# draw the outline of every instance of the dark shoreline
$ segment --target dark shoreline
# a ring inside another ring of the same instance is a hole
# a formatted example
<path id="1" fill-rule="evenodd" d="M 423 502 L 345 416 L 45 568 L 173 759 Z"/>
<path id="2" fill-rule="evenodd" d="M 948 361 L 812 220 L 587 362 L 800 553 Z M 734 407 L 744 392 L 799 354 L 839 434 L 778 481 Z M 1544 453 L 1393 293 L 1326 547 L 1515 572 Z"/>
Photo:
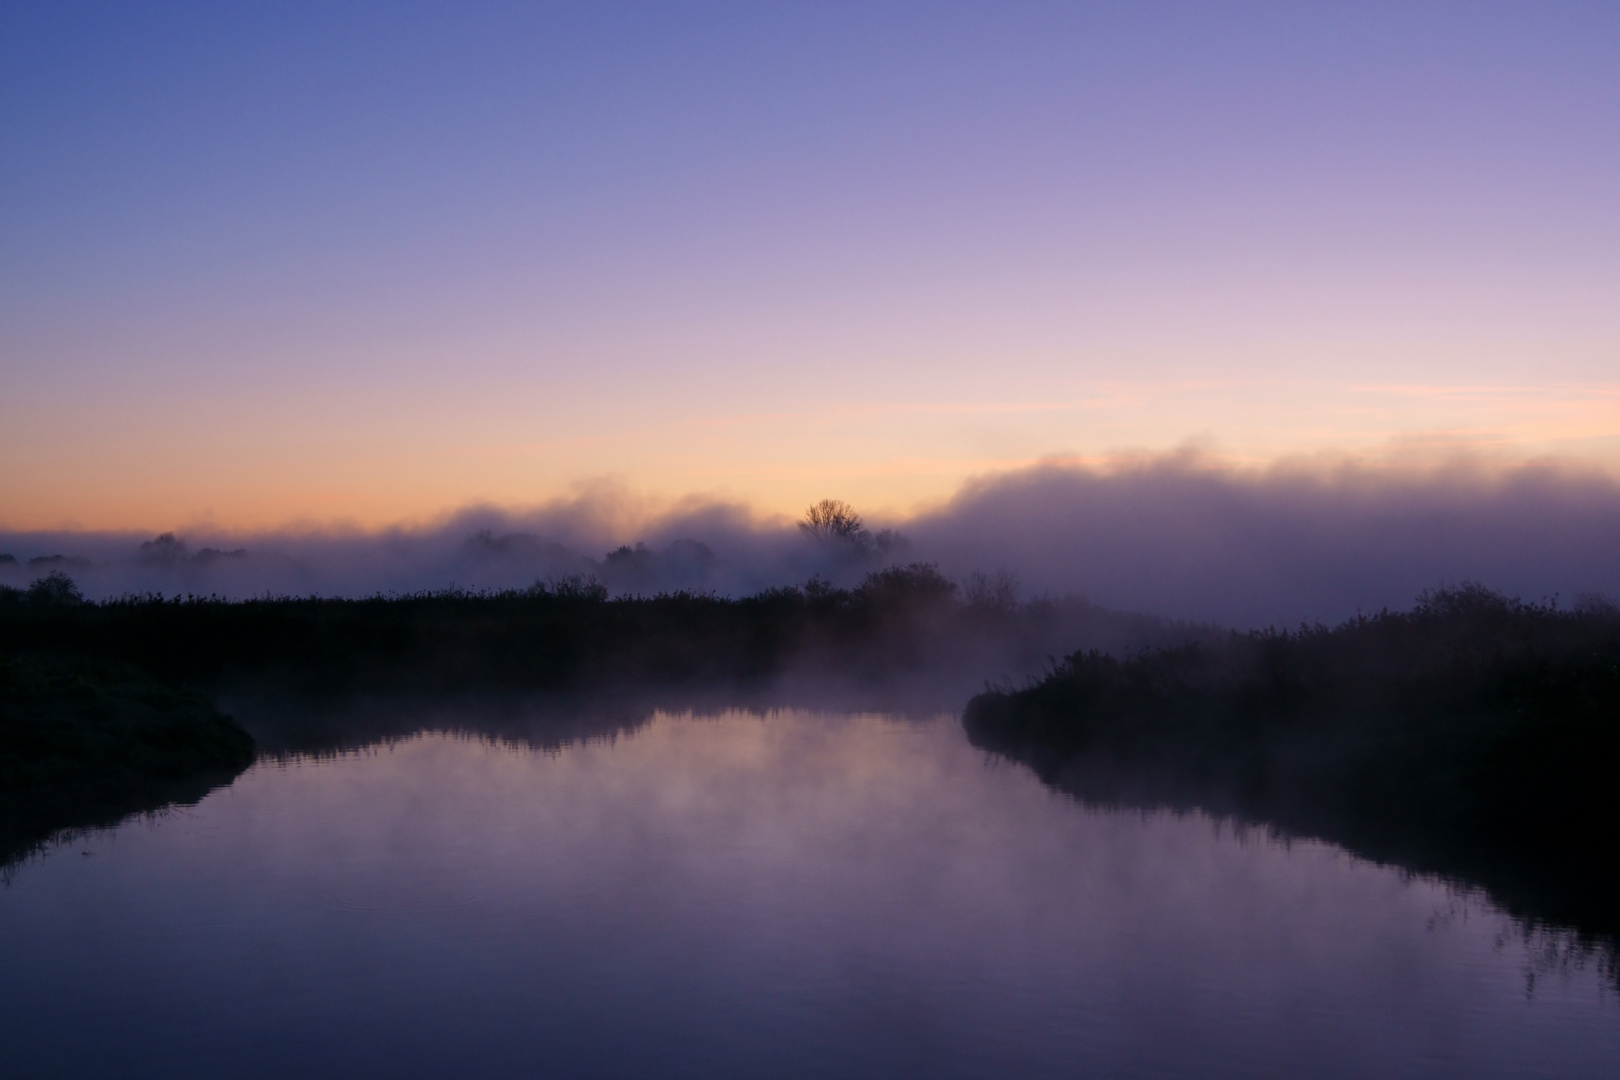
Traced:
<path id="1" fill-rule="evenodd" d="M 1472 586 L 1429 593 L 1414 610 L 1354 620 L 1338 627 L 1232 635 L 1219 643 L 1150 650 L 1122 661 L 1095 653 L 1072 654 L 1030 687 L 985 692 L 971 700 L 963 720 L 972 743 L 1030 766 L 1047 785 L 1092 804 L 1199 810 L 1286 836 L 1326 840 L 1373 861 L 1482 888 L 1493 901 L 1528 924 L 1571 930 L 1615 955 L 1620 943 L 1620 692 L 1620 613 L 1606 606 L 1572 610 L 1520 603 Z"/>
<path id="2" fill-rule="evenodd" d="M 127 663 L 35 652 L 0 654 L 0 868 L 25 858 L 58 835 L 112 826 L 132 815 L 195 802 L 215 788 L 231 781 L 255 760 L 254 740 L 249 733 L 200 694 L 174 689 Z"/>
<path id="3" fill-rule="evenodd" d="M 165 681 L 213 692 L 223 688 L 318 698 L 355 694 L 584 693 L 628 687 L 762 686 L 802 672 L 876 684 L 913 674 L 962 672 L 969 692 L 997 673 L 1037 670 L 1053 653 L 1083 646 L 1115 651 L 1180 641 L 1213 631 L 1065 600 L 1016 603 L 1004 597 L 967 597 L 928 564 L 874 571 L 857 589 L 838 589 L 817 581 L 736 599 L 687 592 L 611 599 L 595 582 L 572 580 L 501 592 L 444 592 L 358 599 L 285 597 L 238 601 L 198 597 L 133 596 L 92 604 L 73 599 L 72 582 L 56 574 L 58 596 L 0 590 L 0 651 L 37 650 L 114 659 L 138 666 Z"/>
<path id="4" fill-rule="evenodd" d="M 1620 934 L 1620 797 L 1620 612 L 1520 604 L 1474 587 L 1434 592 L 1416 609 L 1288 633 L 1230 634 L 1076 604 L 967 601 L 927 565 L 880 571 L 852 591 L 812 584 L 736 600 L 686 594 L 610 600 L 584 581 L 495 594 L 445 593 L 366 599 L 173 600 L 149 596 L 86 604 L 59 581 L 54 595 L 0 595 L 0 865 L 24 856 L 60 830 L 94 828 L 202 795 L 239 774 L 258 753 L 334 753 L 427 730 L 462 730 L 544 748 L 636 729 L 654 710 L 796 707 L 951 712 L 991 673 L 1035 669 L 1058 641 L 1088 643 L 1024 689 L 982 692 L 969 701 L 963 724 L 973 744 L 1031 766 L 1045 783 L 1095 805 L 1197 809 L 1286 835 L 1324 839 L 1371 860 L 1476 886 L 1525 923 L 1572 929 L 1611 948 Z M 212 702 L 227 702 L 243 723 L 228 719 Z"/>
<path id="5" fill-rule="evenodd" d="M 1116 650 L 1185 639 L 1207 630 L 1097 608 L 1080 601 L 1012 602 L 1008 595 L 966 595 L 926 563 L 875 571 L 856 589 L 837 589 L 818 581 L 737 599 L 686 593 L 612 599 L 593 581 L 575 579 L 501 592 L 444 592 L 360 599 L 280 598 L 240 601 L 142 596 L 86 603 L 65 574 L 48 575 L 25 592 L 0 588 L 0 658 L 9 690 L 0 690 L 0 778 L 12 794 L 0 798 L 0 864 L 28 853 L 54 831 L 114 824 L 123 815 L 195 798 L 238 774 L 252 760 L 254 737 L 268 754 L 334 752 L 458 722 L 455 714 L 477 715 L 471 730 L 543 747 L 634 728 L 658 709 L 810 707 L 953 711 L 990 673 L 1036 670 L 1047 655 L 1078 642 Z M 225 718 L 211 702 L 226 702 L 244 724 Z"/>

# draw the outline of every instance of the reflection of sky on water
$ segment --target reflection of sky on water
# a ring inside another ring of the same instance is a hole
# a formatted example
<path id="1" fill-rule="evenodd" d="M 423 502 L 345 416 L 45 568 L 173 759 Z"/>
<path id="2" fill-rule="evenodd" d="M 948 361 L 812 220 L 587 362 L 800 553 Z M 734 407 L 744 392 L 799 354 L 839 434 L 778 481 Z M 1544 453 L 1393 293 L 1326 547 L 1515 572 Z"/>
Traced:
<path id="1" fill-rule="evenodd" d="M 0 1043 L 22 1075 L 972 1075 L 1603 1075 L 1620 1050 L 1620 1016 L 1590 970 L 1541 981 L 1525 996 L 1527 953 L 1491 911 L 1310 842 L 1287 847 L 1218 830 L 1207 819 L 1090 812 L 966 746 L 957 725 L 789 715 L 659 720 L 629 735 L 548 753 L 431 735 L 330 760 L 261 765 L 197 807 L 100 837 L 24 867 L 0 896 Z"/>

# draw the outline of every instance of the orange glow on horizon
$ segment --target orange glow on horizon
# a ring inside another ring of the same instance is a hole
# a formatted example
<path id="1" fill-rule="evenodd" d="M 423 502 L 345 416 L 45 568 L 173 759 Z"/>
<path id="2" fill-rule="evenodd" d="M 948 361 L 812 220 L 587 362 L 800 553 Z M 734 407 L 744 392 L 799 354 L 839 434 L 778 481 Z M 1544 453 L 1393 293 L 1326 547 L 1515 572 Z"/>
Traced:
<path id="1" fill-rule="evenodd" d="M 1142 384 L 1108 383 L 1061 401 L 830 403 L 764 412 L 696 408 L 649 423 L 603 424 L 596 433 L 554 428 L 557 437 L 509 441 L 511 424 L 443 423 L 410 436 L 410 424 L 384 418 L 291 440 L 275 415 L 256 425 L 198 425 L 179 431 L 125 416 L 84 425 L 72 446 L 9 448 L 12 460 L 32 459 L 0 480 L 1 527 L 12 530 L 107 529 L 153 532 L 201 525 L 223 531 L 335 527 L 369 529 L 431 521 L 472 503 L 531 508 L 604 483 L 651 510 L 691 497 L 743 505 L 758 516 L 794 516 L 811 501 L 831 494 L 852 501 L 873 519 L 898 519 L 945 501 L 971 479 L 1050 461 L 1101 466 L 1119 456 L 1197 446 L 1213 460 L 1253 469 L 1284 462 L 1357 460 L 1382 465 L 1459 457 L 1506 464 L 1547 456 L 1612 470 L 1620 461 L 1620 385 L 1496 385 L 1342 384 L 1225 379 Z"/>

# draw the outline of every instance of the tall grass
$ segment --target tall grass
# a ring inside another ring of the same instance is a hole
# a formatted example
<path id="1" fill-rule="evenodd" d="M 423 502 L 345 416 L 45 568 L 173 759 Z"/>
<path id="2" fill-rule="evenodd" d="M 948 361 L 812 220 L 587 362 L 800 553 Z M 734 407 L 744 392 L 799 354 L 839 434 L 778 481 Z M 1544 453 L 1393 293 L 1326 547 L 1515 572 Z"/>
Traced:
<path id="1" fill-rule="evenodd" d="M 1485 885 L 1510 911 L 1620 939 L 1620 732 L 1620 613 L 1601 603 L 1570 609 L 1515 601 L 1474 585 L 1428 592 L 1412 610 L 1358 618 L 1337 626 L 1228 635 L 1223 640 L 1151 650 L 1122 659 L 1091 652 L 1071 654 L 1026 689 L 983 693 L 968 706 L 964 722 L 973 742 L 1028 763 L 1048 782 L 1092 801 L 1196 807 L 1270 825 L 1281 832 L 1327 838 L 1376 859 Z"/>
<path id="2" fill-rule="evenodd" d="M 853 679 L 876 679 L 934 668 L 991 674 L 1036 668 L 1052 650 L 1090 641 L 1116 646 L 1185 638 L 1189 630 L 1148 618 L 1105 612 L 1080 602 L 991 603 L 968 597 L 926 563 L 871 573 L 859 588 L 839 589 L 818 581 L 735 599 L 683 592 L 612 599 L 595 582 L 573 579 L 504 592 L 445 591 L 364 599 L 272 598 L 246 601 L 135 596 L 94 604 L 22 596 L 0 597 L 0 650 L 43 649 L 117 658 L 169 680 L 209 688 L 244 684 L 308 694 L 537 690 L 567 692 L 626 685 L 759 684 L 795 670 L 815 670 Z"/>

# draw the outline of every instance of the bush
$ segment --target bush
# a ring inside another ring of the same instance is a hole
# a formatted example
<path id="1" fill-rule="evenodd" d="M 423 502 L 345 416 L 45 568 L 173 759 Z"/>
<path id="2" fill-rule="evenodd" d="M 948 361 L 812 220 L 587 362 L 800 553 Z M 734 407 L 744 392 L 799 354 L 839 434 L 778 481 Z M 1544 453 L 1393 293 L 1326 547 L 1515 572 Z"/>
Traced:
<path id="1" fill-rule="evenodd" d="M 29 602 L 41 605 L 61 605 L 80 604 L 84 602 L 84 597 L 72 579 L 62 571 L 54 571 L 32 582 L 27 590 L 26 596 Z"/>

